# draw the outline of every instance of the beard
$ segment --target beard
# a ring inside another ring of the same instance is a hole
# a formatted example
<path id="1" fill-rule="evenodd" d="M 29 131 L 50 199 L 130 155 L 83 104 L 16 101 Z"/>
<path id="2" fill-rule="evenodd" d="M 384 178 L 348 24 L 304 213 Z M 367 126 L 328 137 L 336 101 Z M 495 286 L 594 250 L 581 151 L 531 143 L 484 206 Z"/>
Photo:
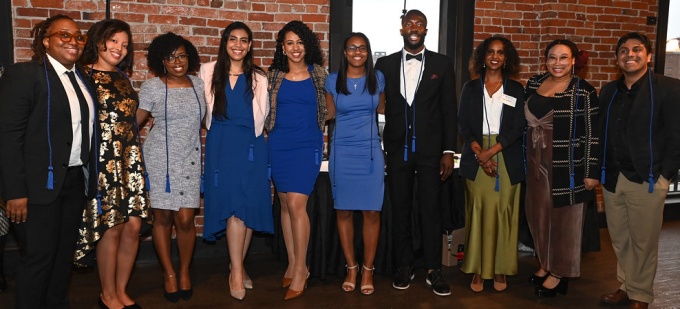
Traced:
<path id="1" fill-rule="evenodd" d="M 409 49 L 413 50 L 421 48 L 424 44 L 424 42 L 426 35 L 421 35 L 419 40 L 417 42 L 413 43 L 409 40 L 410 34 L 408 35 L 403 36 L 404 46 L 408 48 Z"/>

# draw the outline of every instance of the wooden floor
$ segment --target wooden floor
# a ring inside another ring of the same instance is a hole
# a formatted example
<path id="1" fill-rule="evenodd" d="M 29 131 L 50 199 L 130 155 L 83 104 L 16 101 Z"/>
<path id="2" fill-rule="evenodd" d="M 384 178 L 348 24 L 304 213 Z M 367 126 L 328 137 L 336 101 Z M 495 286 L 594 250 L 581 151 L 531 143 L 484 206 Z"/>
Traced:
<path id="1" fill-rule="evenodd" d="M 371 296 L 362 296 L 358 290 L 351 293 L 344 293 L 340 287 L 343 278 L 332 276 L 323 281 L 312 277 L 303 297 L 290 301 L 282 300 L 286 290 L 279 286 L 286 266 L 268 254 L 255 254 L 248 257 L 246 266 L 254 281 L 255 289 L 248 291 L 245 300 L 239 301 L 230 298 L 228 290 L 228 268 L 224 257 L 199 257 L 194 260 L 193 273 L 194 295 L 192 299 L 174 304 L 166 302 L 163 297 L 162 279 L 160 267 L 154 262 L 138 263 L 129 286 L 129 292 L 143 308 L 161 308 L 165 309 L 180 308 L 490 308 L 603 308 L 598 303 L 601 294 L 614 291 L 618 288 L 615 259 L 607 230 L 601 229 L 602 251 L 584 254 L 581 278 L 571 280 L 567 295 L 549 299 L 536 297 L 533 288 L 526 283 L 526 278 L 538 267 L 535 259 L 527 254 L 519 258 L 519 275 L 508 278 L 508 290 L 499 293 L 493 290 L 492 282 L 487 282 L 484 293 L 475 294 L 469 288 L 470 276 L 461 273 L 458 267 L 445 267 L 443 271 L 452 288 L 452 295 L 448 297 L 435 296 L 424 282 L 424 271 L 416 271 L 416 277 L 410 288 L 404 291 L 396 290 L 391 287 L 391 277 L 376 274 L 376 293 Z M 662 230 L 659 254 L 659 266 L 655 283 L 655 293 L 656 299 L 650 308 L 680 308 L 680 289 L 677 284 L 680 279 L 680 221 L 666 221 Z M 96 271 L 74 273 L 70 291 L 73 308 L 96 308 L 97 297 L 100 291 Z M 10 291 L 0 294 L 0 308 L 14 308 L 14 279 L 9 277 Z"/>

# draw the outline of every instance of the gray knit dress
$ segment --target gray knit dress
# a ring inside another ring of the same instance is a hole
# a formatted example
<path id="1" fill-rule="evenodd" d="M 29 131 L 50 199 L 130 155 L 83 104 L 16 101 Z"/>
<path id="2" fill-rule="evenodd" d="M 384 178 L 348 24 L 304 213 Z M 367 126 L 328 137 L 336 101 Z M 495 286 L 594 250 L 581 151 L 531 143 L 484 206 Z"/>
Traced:
<path id="1" fill-rule="evenodd" d="M 167 97 L 165 85 L 159 77 L 148 80 L 143 83 L 139 94 L 140 102 L 139 108 L 150 112 L 153 118 L 153 126 L 149 132 L 143 146 L 143 150 L 150 183 L 150 204 L 151 208 L 177 211 L 181 208 L 198 208 L 200 203 L 201 149 L 200 126 L 206 110 L 204 90 L 204 82 L 199 78 L 189 75 L 193 84 L 193 88 L 167 88 Z"/>

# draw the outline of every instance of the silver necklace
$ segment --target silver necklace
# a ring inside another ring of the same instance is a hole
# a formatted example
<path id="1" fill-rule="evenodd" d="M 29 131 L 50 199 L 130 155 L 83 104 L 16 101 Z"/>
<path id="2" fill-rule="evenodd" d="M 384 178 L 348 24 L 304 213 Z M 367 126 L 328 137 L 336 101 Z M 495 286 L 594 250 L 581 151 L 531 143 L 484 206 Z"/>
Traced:
<path id="1" fill-rule="evenodd" d="M 354 85 L 354 89 L 356 90 L 358 85 L 353 79 L 348 77 L 348 78 L 352 83 Z"/>

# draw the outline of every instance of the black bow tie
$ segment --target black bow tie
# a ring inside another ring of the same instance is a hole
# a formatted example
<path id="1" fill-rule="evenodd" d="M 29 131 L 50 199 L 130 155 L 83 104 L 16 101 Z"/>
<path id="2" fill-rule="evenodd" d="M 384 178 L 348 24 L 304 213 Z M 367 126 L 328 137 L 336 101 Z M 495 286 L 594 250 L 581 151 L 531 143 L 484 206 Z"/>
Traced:
<path id="1" fill-rule="evenodd" d="M 422 57 L 423 57 L 422 53 L 420 54 L 415 55 L 409 54 L 407 52 L 406 57 L 406 61 L 408 61 L 412 59 L 416 59 L 418 61 L 422 61 Z"/>

